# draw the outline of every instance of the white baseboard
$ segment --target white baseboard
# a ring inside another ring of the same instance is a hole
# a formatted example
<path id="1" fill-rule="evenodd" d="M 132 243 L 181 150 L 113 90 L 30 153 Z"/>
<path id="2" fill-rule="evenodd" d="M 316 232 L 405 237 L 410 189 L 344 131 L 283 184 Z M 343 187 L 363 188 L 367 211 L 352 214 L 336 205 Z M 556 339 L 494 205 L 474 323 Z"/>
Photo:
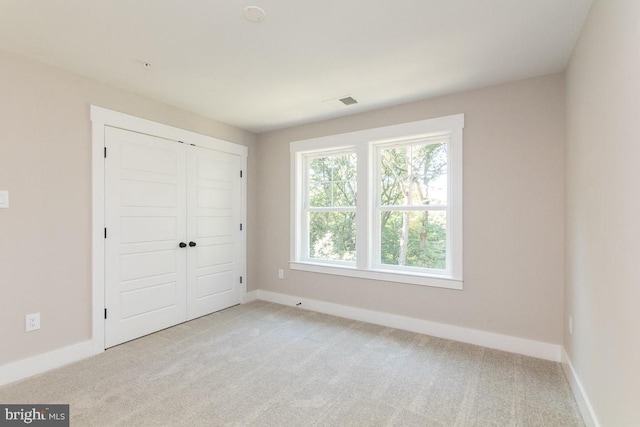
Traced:
<path id="1" fill-rule="evenodd" d="M 242 305 L 243 304 L 249 303 L 258 299 L 258 291 L 256 290 L 248 292 L 247 291 L 242 301 Z"/>
<path id="2" fill-rule="evenodd" d="M 267 291 L 257 290 L 257 299 L 305 309 L 346 318 L 409 331 L 472 344 L 553 361 L 560 362 L 561 358 L 561 346 L 527 339 L 429 321 L 343 305 Z"/>
<path id="3" fill-rule="evenodd" d="M 0 366 L 0 386 L 14 382 L 90 357 L 94 355 L 93 344 L 92 340 L 88 340 L 83 342 L 17 361 Z"/>
<path id="4" fill-rule="evenodd" d="M 588 427 L 601 427 L 590 401 L 574 368 L 570 359 L 564 347 L 562 347 L 562 365 L 566 376 L 568 380 L 583 418 L 583 420 Z"/>
<path id="5" fill-rule="evenodd" d="M 566 354 L 560 350 L 562 346 L 515 337 L 397 315 L 294 296 L 266 291 L 259 290 L 246 293 L 242 303 L 248 303 L 257 299 L 292 306 L 301 303 L 300 308 L 351 319 L 472 344 L 559 362 L 561 358 L 571 384 L 586 422 L 589 417 L 594 421 L 590 425 L 599 427 L 592 408 L 579 380 Z M 24 379 L 95 355 L 93 341 L 90 340 L 0 366 L 0 386 Z"/>

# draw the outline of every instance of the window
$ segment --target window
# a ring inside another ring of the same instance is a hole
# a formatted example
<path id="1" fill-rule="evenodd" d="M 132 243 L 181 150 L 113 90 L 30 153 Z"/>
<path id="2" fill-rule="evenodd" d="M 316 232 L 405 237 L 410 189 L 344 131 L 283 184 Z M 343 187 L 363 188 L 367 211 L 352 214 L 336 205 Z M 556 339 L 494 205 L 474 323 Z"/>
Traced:
<path id="1" fill-rule="evenodd" d="M 464 115 L 451 116 L 295 142 L 291 143 L 292 165 L 292 197 L 291 268 L 301 270 L 423 285 L 462 289 L 462 134 Z"/>

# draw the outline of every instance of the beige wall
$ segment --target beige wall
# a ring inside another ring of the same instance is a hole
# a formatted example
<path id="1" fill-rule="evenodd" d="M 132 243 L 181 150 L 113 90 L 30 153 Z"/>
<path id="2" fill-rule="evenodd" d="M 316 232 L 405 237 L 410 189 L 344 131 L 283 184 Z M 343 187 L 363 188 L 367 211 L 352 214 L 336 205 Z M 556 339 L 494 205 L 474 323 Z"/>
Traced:
<path id="1" fill-rule="evenodd" d="M 257 170 L 260 187 L 256 203 L 259 212 L 255 270 L 260 272 L 259 280 L 254 282 L 261 289 L 510 335 L 555 344 L 562 343 L 564 198 L 564 87 L 563 74 L 544 77 L 423 101 L 260 135 L 255 152 L 260 164 Z M 464 291 L 460 291 L 325 275 L 289 270 L 289 141 L 455 114 L 465 113 L 464 146 Z M 277 268 L 285 268 L 285 279 L 277 279 Z"/>
<path id="2" fill-rule="evenodd" d="M 251 200 L 255 181 L 253 149 L 255 135 L 227 125 L 52 67 L 0 50 L 0 190 L 10 190 L 11 209 L 0 209 L 0 364 L 42 353 L 91 338 L 91 142 L 89 105 L 93 104 L 249 146 L 249 183 Z M 38 332 L 25 333 L 25 313 L 41 312 L 42 328 Z M 249 227 L 249 245 L 254 240 Z M 249 281 L 256 276 L 250 268 Z M 249 220 L 255 222 L 251 212 Z"/>
<path id="3" fill-rule="evenodd" d="M 565 327 L 565 347 L 602 426 L 640 426 L 640 210 L 640 3 L 636 0 L 595 0 L 567 71 L 566 246 L 566 316 L 573 315 L 574 331 L 571 336 Z"/>

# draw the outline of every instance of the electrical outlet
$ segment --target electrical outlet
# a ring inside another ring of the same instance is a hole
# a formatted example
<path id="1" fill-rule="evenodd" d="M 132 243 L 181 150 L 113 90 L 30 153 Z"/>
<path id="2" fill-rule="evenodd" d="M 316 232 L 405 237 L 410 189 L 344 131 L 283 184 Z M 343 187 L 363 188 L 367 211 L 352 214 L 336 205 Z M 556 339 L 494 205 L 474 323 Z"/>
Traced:
<path id="1" fill-rule="evenodd" d="M 278 269 L 278 277 L 279 279 L 283 279 L 284 277 L 284 270 L 282 269 Z"/>
<path id="2" fill-rule="evenodd" d="M 27 314 L 26 317 L 26 332 L 28 332 L 40 329 L 40 313 L 33 313 L 31 314 Z"/>
<path id="3" fill-rule="evenodd" d="M 569 333 L 571 336 L 573 333 L 573 319 L 571 315 L 570 315 L 568 319 L 568 323 Z"/>

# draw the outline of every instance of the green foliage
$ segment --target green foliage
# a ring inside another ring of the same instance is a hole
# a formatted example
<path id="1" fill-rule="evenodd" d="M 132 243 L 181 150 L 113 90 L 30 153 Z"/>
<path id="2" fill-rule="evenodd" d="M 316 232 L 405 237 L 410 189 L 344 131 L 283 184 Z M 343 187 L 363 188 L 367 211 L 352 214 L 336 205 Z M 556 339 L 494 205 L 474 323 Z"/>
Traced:
<path id="1" fill-rule="evenodd" d="M 391 265 L 402 265 L 438 269 L 444 269 L 446 265 L 446 212 L 412 211 L 395 211 L 382 213 L 388 217 L 382 229 L 381 256 L 381 263 Z M 403 221 L 408 221 L 408 238 L 404 242 L 402 235 Z M 404 262 L 400 264 L 403 241 L 406 245 Z"/>
<path id="2" fill-rule="evenodd" d="M 381 227 L 381 263 L 391 265 L 401 265 L 439 269 L 444 269 L 446 264 L 446 211 L 415 209 L 420 206 L 446 205 L 447 189 L 447 145 L 443 142 L 429 143 L 420 142 L 387 147 L 380 151 L 380 165 Z M 309 252 L 311 257 L 328 260 L 355 261 L 356 235 L 355 227 L 356 215 L 356 154 L 349 153 L 310 158 L 307 165 L 309 191 L 307 204 L 311 208 L 322 208 L 309 213 Z M 336 212 L 330 208 L 354 208 Z"/>
<path id="3" fill-rule="evenodd" d="M 338 155 L 313 158 L 309 161 L 309 166 L 308 170 L 309 176 L 309 205 L 313 207 L 347 207 L 356 205 L 356 154 L 345 154 L 343 155 Z"/>
<path id="4" fill-rule="evenodd" d="M 327 260 L 346 261 L 355 262 L 356 256 L 356 247 L 355 212 L 310 212 L 310 254 L 312 258 L 317 258 Z"/>

